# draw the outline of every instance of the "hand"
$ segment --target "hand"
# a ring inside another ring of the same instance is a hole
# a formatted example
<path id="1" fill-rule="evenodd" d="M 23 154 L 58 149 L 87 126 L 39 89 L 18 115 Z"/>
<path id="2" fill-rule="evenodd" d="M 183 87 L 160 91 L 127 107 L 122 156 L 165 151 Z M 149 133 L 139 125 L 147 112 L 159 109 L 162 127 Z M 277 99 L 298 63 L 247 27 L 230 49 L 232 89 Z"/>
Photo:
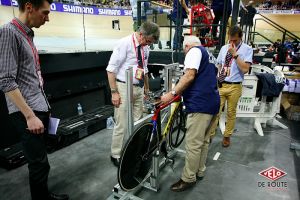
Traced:
<path id="1" fill-rule="evenodd" d="M 121 103 L 121 98 L 119 93 L 117 92 L 115 93 L 113 93 L 112 96 L 112 103 L 116 108 L 120 108 L 119 107 Z"/>
<path id="2" fill-rule="evenodd" d="M 148 95 L 150 91 L 148 90 L 150 89 L 144 89 L 144 94 L 147 95 Z"/>
<path id="3" fill-rule="evenodd" d="M 236 49 L 234 43 L 230 43 L 229 49 L 228 50 L 231 55 L 234 56 L 236 55 Z"/>
<path id="4" fill-rule="evenodd" d="M 32 116 L 28 118 L 27 119 L 27 127 L 29 128 L 27 128 L 31 133 L 36 134 L 40 134 L 44 133 L 45 129 L 43 124 L 41 120 L 37 117 L 35 115 L 33 116 Z"/>
<path id="5" fill-rule="evenodd" d="M 146 94 L 145 92 L 144 96 L 144 100 L 148 101 L 149 99 L 150 101 L 150 97 L 148 93 Z"/>
<path id="6" fill-rule="evenodd" d="M 188 9 L 186 10 L 187 16 L 189 16 L 190 12 Z M 189 17 L 188 18 L 189 20 Z"/>
<path id="7" fill-rule="evenodd" d="M 174 97 L 171 93 L 172 92 L 168 92 L 168 93 L 162 96 L 161 97 L 161 103 L 167 103 L 171 101 Z"/>

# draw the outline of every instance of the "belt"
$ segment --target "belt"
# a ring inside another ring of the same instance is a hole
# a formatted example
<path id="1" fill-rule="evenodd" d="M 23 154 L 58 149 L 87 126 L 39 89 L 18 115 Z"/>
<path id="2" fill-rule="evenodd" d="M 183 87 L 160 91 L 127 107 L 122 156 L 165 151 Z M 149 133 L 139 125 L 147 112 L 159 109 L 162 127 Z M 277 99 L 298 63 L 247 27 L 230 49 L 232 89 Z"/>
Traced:
<path id="1" fill-rule="evenodd" d="M 221 83 L 230 84 L 241 84 L 243 82 L 230 82 L 224 81 Z"/>
<path id="2" fill-rule="evenodd" d="M 117 79 L 115 80 L 118 82 L 125 83 L 127 82 Z M 139 84 L 132 84 L 135 86 L 139 86 Z"/>

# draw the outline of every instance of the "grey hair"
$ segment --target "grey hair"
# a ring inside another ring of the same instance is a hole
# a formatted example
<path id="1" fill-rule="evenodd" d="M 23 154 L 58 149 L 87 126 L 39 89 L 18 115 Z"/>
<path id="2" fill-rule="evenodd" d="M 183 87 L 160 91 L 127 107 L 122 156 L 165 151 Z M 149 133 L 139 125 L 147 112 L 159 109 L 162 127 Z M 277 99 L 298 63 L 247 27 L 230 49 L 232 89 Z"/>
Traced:
<path id="1" fill-rule="evenodd" d="M 150 22 L 144 22 L 139 29 L 140 32 L 146 37 L 152 37 L 155 41 L 153 42 L 157 42 L 159 39 L 160 35 L 160 31 L 159 27 L 156 23 Z"/>
<path id="2" fill-rule="evenodd" d="M 187 45 L 201 45 L 201 43 L 198 37 L 197 37 L 193 35 L 188 35 L 190 36 L 186 36 L 184 37 L 183 46 L 184 47 Z"/>

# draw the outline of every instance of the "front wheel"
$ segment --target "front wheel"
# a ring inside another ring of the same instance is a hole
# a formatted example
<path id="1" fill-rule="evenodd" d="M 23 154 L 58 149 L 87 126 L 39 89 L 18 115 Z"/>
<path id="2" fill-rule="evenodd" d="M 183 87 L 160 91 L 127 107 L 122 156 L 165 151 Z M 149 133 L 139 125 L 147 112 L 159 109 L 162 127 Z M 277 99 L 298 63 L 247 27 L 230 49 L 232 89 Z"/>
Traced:
<path id="1" fill-rule="evenodd" d="M 169 144 L 171 148 L 176 148 L 180 146 L 180 145 L 183 141 L 185 137 L 186 129 L 186 114 L 183 110 L 182 102 L 179 106 L 174 112 L 173 116 L 171 120 L 171 127 L 168 135 L 169 137 Z"/>

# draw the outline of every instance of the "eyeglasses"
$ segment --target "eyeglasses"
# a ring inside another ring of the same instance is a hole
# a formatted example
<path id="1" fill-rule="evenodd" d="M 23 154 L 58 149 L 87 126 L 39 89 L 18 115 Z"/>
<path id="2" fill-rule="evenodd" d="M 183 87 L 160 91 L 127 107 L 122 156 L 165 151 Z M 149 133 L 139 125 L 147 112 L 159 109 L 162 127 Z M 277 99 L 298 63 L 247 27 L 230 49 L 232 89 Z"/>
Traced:
<path id="1" fill-rule="evenodd" d="M 154 39 L 151 37 L 147 37 L 143 36 L 143 39 L 147 45 L 151 45 L 150 44 L 154 43 Z"/>

